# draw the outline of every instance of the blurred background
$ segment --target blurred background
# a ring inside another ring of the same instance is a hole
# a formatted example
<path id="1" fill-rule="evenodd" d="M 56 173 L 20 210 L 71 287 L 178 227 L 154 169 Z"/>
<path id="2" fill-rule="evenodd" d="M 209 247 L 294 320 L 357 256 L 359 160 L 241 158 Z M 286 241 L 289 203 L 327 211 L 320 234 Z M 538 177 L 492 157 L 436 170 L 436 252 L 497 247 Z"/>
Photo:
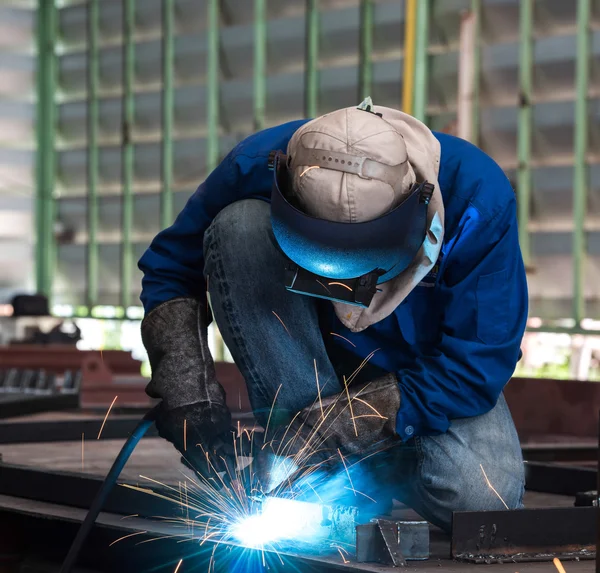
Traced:
<path id="1" fill-rule="evenodd" d="M 53 328 L 80 350 L 123 350 L 131 353 L 146 377 L 149 371 L 139 334 L 141 274 L 136 262 L 158 230 L 169 225 L 203 178 L 236 143 L 257 129 L 355 104 L 370 94 L 376 104 L 404 109 L 432 127 L 471 140 L 498 161 L 513 183 L 518 197 L 520 235 L 530 289 L 530 319 L 517 376 L 600 381 L 600 0 L 576 0 L 0 0 L 0 343 L 41 340 Z M 13 297 L 36 294 L 47 296 L 47 309 L 15 309 Z M 218 361 L 232 360 L 214 327 L 210 343 Z"/>

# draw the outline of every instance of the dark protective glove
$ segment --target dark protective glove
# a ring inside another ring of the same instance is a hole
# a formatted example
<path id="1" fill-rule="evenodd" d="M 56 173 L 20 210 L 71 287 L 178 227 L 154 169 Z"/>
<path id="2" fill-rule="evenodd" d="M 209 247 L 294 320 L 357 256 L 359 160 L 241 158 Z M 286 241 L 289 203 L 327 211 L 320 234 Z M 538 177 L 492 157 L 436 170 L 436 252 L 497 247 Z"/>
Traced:
<path id="1" fill-rule="evenodd" d="M 152 370 L 152 378 L 145 391 L 150 397 L 163 399 L 155 422 L 160 436 L 172 443 L 182 455 L 186 464 L 206 477 L 215 477 L 215 472 L 223 471 L 234 466 L 231 415 L 226 405 L 225 392 L 217 380 L 213 361 L 207 342 L 208 312 L 206 305 L 192 298 L 176 298 L 160 305 L 151 311 L 144 319 L 141 326 L 143 342 L 148 354 Z"/>
<path id="2" fill-rule="evenodd" d="M 307 467 L 319 465 L 327 470 L 342 462 L 342 456 L 356 461 L 371 454 L 388 449 L 400 441 L 396 428 L 396 419 L 400 404 L 400 393 L 397 377 L 392 373 L 382 377 L 367 383 L 351 386 L 339 394 L 317 401 L 297 414 L 289 425 L 277 428 L 271 436 L 265 436 L 265 446 L 255 458 L 257 478 L 260 483 L 257 487 L 267 493 L 288 477 L 281 467 L 283 458 L 286 466 L 296 469 L 292 479 L 301 475 Z"/>

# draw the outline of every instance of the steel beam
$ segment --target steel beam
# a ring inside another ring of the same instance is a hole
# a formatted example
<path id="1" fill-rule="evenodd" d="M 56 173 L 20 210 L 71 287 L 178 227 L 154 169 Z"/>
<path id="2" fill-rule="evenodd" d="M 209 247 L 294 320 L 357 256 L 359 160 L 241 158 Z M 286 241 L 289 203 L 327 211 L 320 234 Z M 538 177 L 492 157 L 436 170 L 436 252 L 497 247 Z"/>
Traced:
<path id="1" fill-rule="evenodd" d="M 319 74 L 319 45 L 320 25 L 319 0 L 306 0 L 306 30 L 305 85 L 305 117 L 310 118 L 315 118 L 318 114 Z"/>
<path id="2" fill-rule="evenodd" d="M 121 264 L 121 304 L 126 310 L 131 304 L 131 295 L 133 256 L 132 240 L 133 212 L 134 151 L 133 134 L 135 122 L 134 95 L 135 69 L 135 43 L 134 39 L 135 21 L 135 0 L 123 0 L 123 75 L 122 80 L 123 88 L 122 111 L 122 209 Z"/>
<path id="3" fill-rule="evenodd" d="M 55 214 L 55 200 L 54 193 L 56 162 L 55 145 L 56 123 L 56 112 L 55 95 L 57 84 L 56 39 L 57 35 L 57 15 L 54 0 L 38 0 L 37 21 L 37 81 L 36 124 L 37 130 L 36 175 L 36 286 L 38 292 L 51 298 L 53 274 L 55 263 L 55 244 L 53 226 Z"/>
<path id="4" fill-rule="evenodd" d="M 371 96 L 373 68 L 372 60 L 373 40 L 374 14 L 373 0 L 361 0 L 360 5 L 360 31 L 359 42 L 360 46 L 359 61 L 359 102 L 367 97 Z"/>
<path id="5" fill-rule="evenodd" d="M 570 466 L 554 463 L 532 462 L 525 462 L 526 487 L 528 490 L 559 495 L 574 496 L 578 493 L 588 491 L 595 489 L 596 485 L 597 472 L 595 468 Z"/>
<path id="6" fill-rule="evenodd" d="M 219 0 L 209 0 L 207 7 L 207 79 L 206 83 L 207 97 L 207 174 L 213 171 L 216 167 L 220 158 L 219 139 L 220 115 L 219 89 L 220 75 L 219 32 L 220 17 L 219 12 Z"/>
<path id="7" fill-rule="evenodd" d="M 481 81 L 481 48 L 482 8 L 482 0 L 471 0 L 471 10 L 474 20 L 474 46 L 472 68 L 473 66 L 472 82 L 472 96 L 471 100 L 472 106 L 472 112 L 470 142 L 478 146 L 480 133 L 480 103 Z"/>
<path id="8" fill-rule="evenodd" d="M 173 222 L 173 199 L 172 195 L 173 181 L 173 140 L 174 106 L 174 33 L 175 22 L 174 0 L 162 0 L 162 18 L 163 34 L 162 38 L 163 80 L 162 105 L 162 156 L 161 160 L 162 174 L 162 185 L 160 199 L 160 224 L 162 229 L 170 226 Z"/>
<path id="9" fill-rule="evenodd" d="M 405 0 L 405 32 L 403 62 L 403 87 L 402 110 L 406 113 L 412 115 L 414 107 L 414 88 L 416 56 L 416 39 L 417 17 L 417 0 Z"/>
<path id="10" fill-rule="evenodd" d="M 494 561 L 551 561 L 555 555 L 564 560 L 592 559 L 595 555 L 596 531 L 596 507 L 569 507 L 568 508 L 528 509 L 505 511 L 459 512 L 453 513 L 452 536 L 452 555 L 455 559 L 479 563 L 490 563 Z"/>
<path id="11" fill-rule="evenodd" d="M 98 140 L 99 120 L 99 0 L 90 0 L 88 7 L 88 49 L 87 53 L 88 81 L 88 92 L 87 96 L 88 104 L 87 163 L 87 178 L 88 182 L 87 205 L 88 240 L 87 245 L 87 306 L 91 308 L 98 304 L 99 254 L 97 234 L 98 228 L 98 197 L 99 163 L 99 144 Z"/>
<path id="12" fill-rule="evenodd" d="M 588 98 L 590 67 L 590 42 L 591 0 L 578 0 L 577 7 L 577 41 L 574 146 L 573 212 L 574 222 L 572 249 L 573 265 L 573 317 L 578 326 L 585 315 L 584 286 L 584 278 L 586 255 L 585 222 L 587 206 L 588 184 L 587 154 L 588 150 L 588 126 L 590 119 L 588 115 Z"/>
<path id="13" fill-rule="evenodd" d="M 254 128 L 258 131 L 264 129 L 266 118 L 267 78 L 267 47 L 268 43 L 267 32 L 267 0 L 254 0 L 254 76 L 253 83 L 254 95 L 253 99 L 254 117 Z"/>
<path id="14" fill-rule="evenodd" d="M 529 266 L 531 262 L 529 227 L 532 180 L 531 167 L 532 131 L 533 51 L 533 6 L 534 0 L 521 0 L 520 5 L 520 12 L 519 83 L 518 148 L 517 190 L 519 239 L 523 258 L 525 265 Z"/>
<path id="15" fill-rule="evenodd" d="M 429 59 L 428 55 L 429 37 L 430 0 L 419 0 L 417 6 L 416 23 L 417 27 L 415 41 L 415 57 L 413 107 L 412 115 L 423 122 L 427 122 L 426 111 L 428 96 L 428 81 Z"/>

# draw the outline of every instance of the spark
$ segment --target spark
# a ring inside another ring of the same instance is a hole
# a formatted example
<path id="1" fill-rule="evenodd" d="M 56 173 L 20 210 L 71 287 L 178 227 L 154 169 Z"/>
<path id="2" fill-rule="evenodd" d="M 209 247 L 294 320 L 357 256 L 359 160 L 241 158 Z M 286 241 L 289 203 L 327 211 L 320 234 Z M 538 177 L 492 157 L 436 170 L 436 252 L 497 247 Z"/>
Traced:
<path id="1" fill-rule="evenodd" d="M 309 171 L 313 169 L 318 169 L 321 167 L 319 166 L 309 166 L 311 167 L 307 167 L 301 174 L 300 177 L 302 177 Z"/>
<path id="2" fill-rule="evenodd" d="M 118 397 L 118 394 L 113 400 L 111 404 L 108 409 L 104 419 L 97 437 L 97 440 L 99 440 L 101 436 L 104 427 L 111 410 L 116 401 Z"/>
<path id="3" fill-rule="evenodd" d="M 321 390 L 319 384 L 319 379 L 317 366 L 316 359 L 314 359 L 314 365 L 316 381 L 317 389 L 318 400 L 319 402 L 321 412 L 321 416 L 323 416 L 323 407 L 321 394 Z"/>
<path id="4" fill-rule="evenodd" d="M 503 504 L 507 510 L 510 509 L 506 503 L 497 491 L 493 486 L 489 480 L 483 467 L 480 463 L 480 467 L 483 473 L 485 479 L 488 486 L 493 491 Z"/>
<path id="5" fill-rule="evenodd" d="M 183 437 L 184 445 L 184 451 L 187 451 L 187 419 L 184 419 Z"/>
<path id="6" fill-rule="evenodd" d="M 180 560 L 176 567 L 174 571 L 174 573 L 178 573 L 178 572 L 183 561 L 183 559 L 180 559 Z"/>
<path id="7" fill-rule="evenodd" d="M 346 379 L 344 375 L 343 377 L 344 387 L 346 392 L 350 414 L 353 424 L 355 435 L 357 438 L 358 436 L 358 432 L 355 420 L 352 404 L 352 400 L 350 396 L 349 391 L 348 384 Z"/>
<path id="8" fill-rule="evenodd" d="M 343 553 L 341 548 L 339 547 L 337 547 L 337 549 L 339 553 L 342 558 L 344 564 L 350 563 L 348 562 L 350 561 L 346 559 Z"/>
<path id="9" fill-rule="evenodd" d="M 121 537 L 109 544 L 109 547 L 125 539 L 135 536 L 145 534 L 148 532 L 146 531 L 138 531 L 140 532 L 135 532 Z"/>
<path id="10" fill-rule="evenodd" d="M 81 446 L 81 467 L 82 473 L 84 470 L 84 433 L 82 433 Z"/>
<path id="11" fill-rule="evenodd" d="M 327 292 L 331 294 L 331 292 L 329 288 L 323 283 L 320 280 L 316 279 L 315 279 L 317 283 L 319 283 Z"/>
<path id="12" fill-rule="evenodd" d="M 333 332 L 329 333 L 334 336 L 338 337 L 342 339 L 351 345 L 355 348 L 356 348 L 356 346 L 355 344 L 345 337 L 339 334 Z"/>
<path id="13" fill-rule="evenodd" d="M 283 326 L 290 337 L 291 337 L 291 335 L 287 327 L 283 321 L 275 311 L 271 311 Z"/>
<path id="14" fill-rule="evenodd" d="M 347 467 L 346 464 L 345 460 L 339 448 L 337 450 L 342 462 L 348 478 L 352 490 L 356 495 L 356 491 L 355 489 Z"/>
<path id="15" fill-rule="evenodd" d="M 139 514 L 130 514 L 132 515 L 128 515 L 121 518 L 121 520 L 122 520 L 135 517 L 139 517 Z"/>
<path id="16" fill-rule="evenodd" d="M 275 404 L 279 393 L 282 387 L 282 384 L 280 384 L 277 390 L 274 398 L 272 403 L 268 418 L 265 431 L 265 441 L 267 435 L 272 415 Z"/>
<path id="17" fill-rule="evenodd" d="M 364 400 L 358 397 L 353 398 L 359 402 L 363 404 L 369 408 L 375 413 L 376 417 L 378 417 L 382 419 L 386 419 L 388 418 L 379 413 L 379 411 L 374 407 L 370 404 Z M 361 417 L 366 417 L 366 415 L 362 416 L 358 416 Z"/>
<path id="18" fill-rule="evenodd" d="M 363 496 L 368 499 L 374 503 L 377 503 L 377 501 L 373 498 L 369 496 L 363 492 L 356 490 L 347 486 L 343 486 L 345 487 L 343 488 L 353 492 L 354 494 L 358 494 Z"/>
<path id="19" fill-rule="evenodd" d="M 559 559 L 555 557 L 553 560 L 553 563 L 558 571 L 560 572 L 558 573 L 566 573 L 566 571 L 560 560 L 561 559 Z"/>
<path id="20" fill-rule="evenodd" d="M 351 288 L 345 284 L 344 283 L 336 282 L 329 282 L 328 285 L 331 286 L 335 285 L 340 286 L 345 288 L 351 292 L 353 292 Z"/>

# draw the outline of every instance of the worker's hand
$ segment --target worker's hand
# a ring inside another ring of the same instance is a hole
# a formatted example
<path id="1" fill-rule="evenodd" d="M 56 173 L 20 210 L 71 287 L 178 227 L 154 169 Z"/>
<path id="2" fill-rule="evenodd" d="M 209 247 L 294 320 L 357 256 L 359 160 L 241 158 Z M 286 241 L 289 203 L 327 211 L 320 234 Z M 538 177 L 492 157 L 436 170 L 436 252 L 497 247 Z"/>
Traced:
<path id="1" fill-rule="evenodd" d="M 159 409 L 156 420 L 156 424 L 159 435 L 173 444 L 182 456 L 182 460 L 186 465 L 206 478 L 216 481 L 216 485 L 221 485 L 221 478 L 216 474 L 223 473 L 226 480 L 234 475 L 236 462 L 234 448 L 235 432 L 231 425 L 231 416 L 227 408 L 204 402 L 200 402 L 175 408 L 171 410 L 167 409 L 163 403 Z"/>
<path id="2" fill-rule="evenodd" d="M 396 375 L 389 374 L 381 378 L 359 386 L 351 386 L 339 394 L 326 398 L 299 412 L 289 425 L 277 428 L 271 435 L 265 436 L 265 445 L 254 460 L 259 486 L 267 494 L 291 475 L 292 480 L 302 475 L 308 467 L 321 466 L 327 470 L 342 462 L 342 457 L 357 459 L 388 448 L 399 442 L 399 437 L 396 431 L 396 419 L 400 404 L 400 393 Z"/>
<path id="3" fill-rule="evenodd" d="M 188 465 L 203 475 L 213 477 L 229 465 L 233 450 L 233 440 L 231 430 L 231 415 L 226 405 L 225 392 L 217 380 L 213 360 L 208 347 L 207 332 L 210 316 L 205 302 L 189 298 L 177 298 L 161 304 L 149 313 L 142 322 L 142 338 L 149 357 L 152 370 L 152 379 L 145 390 L 149 396 L 162 399 L 156 424 L 160 435 L 175 445 Z"/>

